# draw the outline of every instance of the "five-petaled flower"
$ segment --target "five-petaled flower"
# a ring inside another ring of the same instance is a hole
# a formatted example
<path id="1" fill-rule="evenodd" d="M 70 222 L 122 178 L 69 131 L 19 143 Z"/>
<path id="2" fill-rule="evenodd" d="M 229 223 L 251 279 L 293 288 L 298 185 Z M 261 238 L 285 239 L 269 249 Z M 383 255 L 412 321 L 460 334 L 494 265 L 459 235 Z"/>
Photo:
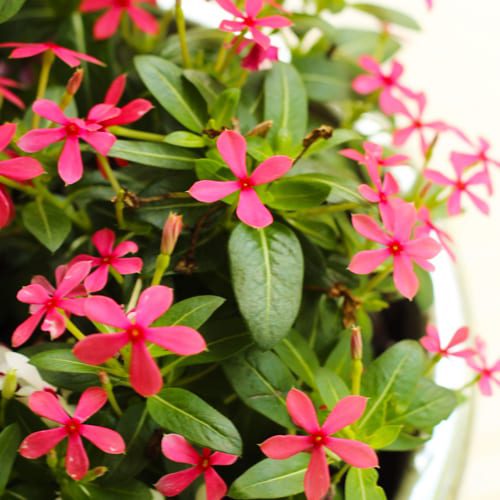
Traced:
<path id="1" fill-rule="evenodd" d="M 434 270 L 434 266 L 428 261 L 439 253 L 441 246 L 433 239 L 427 236 L 412 238 L 412 234 L 417 218 L 416 210 L 413 205 L 399 200 L 394 200 L 392 204 L 393 210 L 391 217 L 387 217 L 385 212 L 381 212 L 382 220 L 386 229 L 382 229 L 372 217 L 361 214 L 352 215 L 352 223 L 357 232 L 368 239 L 383 245 L 381 249 L 362 251 L 354 255 L 348 267 L 351 272 L 358 274 L 368 274 L 372 272 L 388 259 L 392 258 L 394 265 L 394 282 L 396 287 L 403 296 L 412 299 L 418 291 L 419 281 L 413 268 L 413 262 L 428 271 Z"/>
<path id="2" fill-rule="evenodd" d="M 50 333 L 52 339 L 57 338 L 63 334 L 66 328 L 66 319 L 63 313 L 84 316 L 84 311 L 83 307 L 86 293 L 82 283 L 92 267 L 89 262 L 82 262 L 69 266 L 59 266 L 55 271 L 56 289 L 42 276 L 34 276 L 30 285 L 25 286 L 17 293 L 17 299 L 24 303 L 30 304 L 30 312 L 31 316 L 17 327 L 12 336 L 12 345 L 17 348 L 28 340 L 39 323 L 44 318 L 41 329 Z"/>
<path id="3" fill-rule="evenodd" d="M 217 140 L 217 149 L 237 179 L 233 181 L 222 181 L 204 180 L 195 182 L 188 191 L 192 197 L 199 201 L 208 203 L 220 200 L 240 190 L 236 213 L 239 219 L 249 226 L 260 228 L 270 225 L 273 221 L 273 217 L 271 213 L 263 204 L 253 187 L 274 181 L 284 175 L 293 166 L 293 160 L 286 156 L 274 156 L 267 159 L 263 162 L 248 176 L 246 161 L 246 139 L 236 131 L 224 131 Z"/>
<path id="4" fill-rule="evenodd" d="M 84 13 L 106 10 L 106 12 L 99 17 L 94 26 L 93 33 L 95 39 L 100 40 L 107 39 L 114 35 L 118 28 L 123 15 L 127 15 L 140 30 L 149 34 L 156 34 L 159 28 L 159 24 L 155 17 L 140 5 L 145 4 L 156 5 L 156 0 L 84 0 L 79 9 Z"/>
<path id="5" fill-rule="evenodd" d="M 21 109 L 25 109 L 25 105 L 23 101 L 19 97 L 13 93 L 10 89 L 19 89 L 23 86 L 18 82 L 9 78 L 3 77 L 0 76 L 0 95 L 10 102 L 16 106 Z"/>
<path id="6" fill-rule="evenodd" d="M 4 160 L 0 160 L 0 176 L 19 182 L 27 181 L 35 178 L 41 175 L 45 172 L 40 163 L 35 159 L 28 157 L 16 157 L 18 156 Z M 14 205 L 6 189 L 0 185 L 0 229 L 8 225 L 14 215 Z M 15 135 L 16 125 L 11 123 L 7 123 L 0 126 L 0 152 L 5 151 Z"/>
<path id="7" fill-rule="evenodd" d="M 379 104 L 382 111 L 387 114 L 392 114 L 396 112 L 400 109 L 400 102 L 393 94 L 393 90 L 398 90 L 405 96 L 414 98 L 416 94 L 400 83 L 400 79 L 403 73 L 403 66 L 397 61 L 392 61 L 392 66 L 389 72 L 385 73 L 380 64 L 372 56 L 364 55 L 359 58 L 359 64 L 368 74 L 358 76 L 353 80 L 352 87 L 358 93 L 364 95 L 370 94 L 380 89 Z"/>
<path id="8" fill-rule="evenodd" d="M 73 259 L 72 263 L 85 261 L 89 261 L 92 267 L 96 267 L 96 269 L 88 275 L 84 282 L 85 287 L 88 292 L 96 292 L 102 290 L 105 286 L 107 282 L 110 269 L 112 268 L 122 275 L 132 274 L 141 272 L 143 264 L 142 259 L 138 257 L 122 257 L 129 253 L 135 253 L 139 250 L 137 244 L 129 240 L 121 242 L 115 247 L 115 233 L 111 230 L 106 228 L 98 231 L 92 236 L 92 242 L 101 256 L 97 257 L 91 255 L 83 254 L 79 255 Z"/>
<path id="9" fill-rule="evenodd" d="M 459 328 L 445 347 L 442 343 L 437 328 L 433 325 L 428 325 L 426 329 L 426 335 L 420 339 L 420 342 L 425 349 L 429 352 L 444 357 L 456 357 L 467 358 L 473 355 L 475 351 L 471 349 L 465 349 L 459 345 L 465 343 L 469 334 L 469 329 L 466 327 Z"/>
<path id="10" fill-rule="evenodd" d="M 158 491 L 167 497 L 176 497 L 201 475 L 204 476 L 207 500 L 220 500 L 226 495 L 227 487 L 224 481 L 215 470 L 213 466 L 225 466 L 232 465 L 238 458 L 238 456 L 217 451 L 213 452 L 209 449 L 205 448 L 200 453 L 191 446 L 183 436 L 175 434 L 168 434 L 163 437 L 161 445 L 163 454 L 172 461 L 193 465 L 193 467 L 177 472 L 168 474 L 159 479 L 155 486 Z"/>
<path id="11" fill-rule="evenodd" d="M 489 208 L 487 203 L 482 200 L 471 190 L 471 186 L 483 185 L 488 186 L 488 175 L 484 169 L 471 175 L 466 180 L 464 176 L 466 169 L 463 163 L 452 156 L 451 163 L 456 175 L 455 179 L 447 177 L 436 170 L 428 169 L 423 173 L 425 177 L 434 183 L 448 187 L 452 190 L 447 202 L 447 207 L 449 215 L 455 215 L 460 213 L 462 204 L 462 199 L 463 195 L 467 195 L 476 207 L 484 214 L 489 214 Z"/>
<path id="12" fill-rule="evenodd" d="M 103 62 L 93 57 L 86 54 L 77 52 L 73 50 L 66 48 L 51 42 L 26 43 L 18 42 L 9 42 L 5 43 L 0 43 L 0 48 L 14 48 L 14 49 L 9 56 L 12 59 L 28 58 L 50 51 L 58 58 L 62 60 L 66 64 L 71 67 L 76 67 L 81 65 L 81 61 L 84 61 L 103 66 L 105 65 Z"/>
<path id="13" fill-rule="evenodd" d="M 264 49 L 268 49 L 271 43 L 270 38 L 260 30 L 265 27 L 274 28 L 282 28 L 291 26 L 291 21 L 285 17 L 278 15 L 263 17 L 259 18 L 258 16 L 263 7 L 264 0 L 246 0 L 245 5 L 245 13 L 238 9 L 233 0 L 216 0 L 217 3 L 227 12 L 233 15 L 238 20 L 223 20 L 219 27 L 222 31 L 239 33 L 241 34 L 249 31 L 254 41 Z"/>
<path id="14" fill-rule="evenodd" d="M 104 452 L 110 454 L 121 454 L 125 452 L 125 444 L 119 432 L 103 427 L 84 423 L 107 403 L 107 397 L 105 391 L 97 387 L 92 387 L 85 390 L 82 394 L 73 415 L 69 416 L 63 408 L 55 395 L 47 391 L 39 391 L 32 394 L 29 399 L 29 407 L 33 412 L 42 417 L 61 425 L 56 428 L 39 431 L 28 435 L 20 445 L 19 452 L 24 458 L 35 459 L 46 454 L 55 447 L 64 439 L 68 439 L 65 463 L 67 473 L 73 480 L 82 480 L 89 470 L 89 460 L 82 441 L 82 436 Z"/>
<path id="15" fill-rule="evenodd" d="M 288 458 L 298 453 L 309 452 L 312 456 L 305 477 L 304 483 L 307 500 L 322 500 L 330 487 L 330 475 L 326 456 L 325 447 L 351 466 L 361 468 L 370 468 L 378 466 L 378 459 L 376 453 L 366 444 L 356 440 L 332 437 L 336 433 L 357 421 L 362 415 L 366 407 L 367 399 L 360 396 L 348 396 L 340 400 L 331 411 L 324 423 L 320 427 L 315 409 L 309 397 L 304 393 L 294 388 L 288 393 L 286 402 L 288 411 L 294 423 L 306 431 L 308 435 L 280 435 L 269 438 L 260 445 L 262 452 L 270 458 L 279 460 Z"/>
<path id="16" fill-rule="evenodd" d="M 41 150 L 56 142 L 64 141 L 64 146 L 58 161 L 58 173 L 66 184 L 72 184 L 80 180 L 83 174 L 83 165 L 79 143 L 80 139 L 85 141 L 94 149 L 103 156 L 107 155 L 116 140 L 114 135 L 102 129 L 100 122 L 117 116 L 121 113 L 119 109 L 107 104 L 98 104 L 91 109 L 86 119 L 67 117 L 55 102 L 45 99 L 38 99 L 33 105 L 33 111 L 44 118 L 60 125 L 59 127 L 31 130 L 19 139 L 18 146 L 24 151 L 33 153 Z"/>
<path id="17" fill-rule="evenodd" d="M 468 366 L 478 373 L 478 383 L 481 393 L 486 396 L 491 396 L 493 392 L 492 389 L 492 382 L 500 386 L 500 375 L 495 375 L 500 373 L 500 359 L 491 365 L 487 362 L 486 355 L 486 344 L 481 338 L 477 337 L 475 341 L 476 348 L 475 350 L 475 354 L 466 358 Z"/>
<path id="18" fill-rule="evenodd" d="M 150 325 L 169 309 L 173 300 L 173 290 L 164 286 L 154 286 L 142 291 L 136 308 L 127 315 L 121 307 L 112 299 L 102 296 L 95 296 L 87 298 L 84 306 L 85 314 L 90 320 L 119 329 L 116 333 L 93 334 L 78 342 L 74 349 L 75 356 L 85 363 L 99 365 L 112 357 L 128 344 L 131 344 L 130 379 L 133 389 L 143 396 L 150 396 L 159 392 L 163 384 L 162 376 L 148 349 L 146 342 L 150 342 L 179 355 L 191 355 L 201 353 L 207 346 L 202 336 L 192 328 L 180 325 L 155 327 Z"/>

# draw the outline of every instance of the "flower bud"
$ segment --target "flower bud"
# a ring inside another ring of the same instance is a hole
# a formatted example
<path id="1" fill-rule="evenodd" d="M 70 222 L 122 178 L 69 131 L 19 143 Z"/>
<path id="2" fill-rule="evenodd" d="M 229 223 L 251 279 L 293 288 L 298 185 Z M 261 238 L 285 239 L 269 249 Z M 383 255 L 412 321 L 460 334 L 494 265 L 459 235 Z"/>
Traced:
<path id="1" fill-rule="evenodd" d="M 9 400 L 13 398 L 17 389 L 17 376 L 15 370 L 11 370 L 6 373 L 2 390 L 2 399 Z"/>
<path id="2" fill-rule="evenodd" d="M 351 356 L 353 360 L 362 360 L 363 348 L 361 330 L 358 326 L 353 326 L 351 330 Z"/>
<path id="3" fill-rule="evenodd" d="M 161 253 L 164 255 L 172 255 L 183 227 L 182 216 L 171 211 L 164 225 L 161 243 Z"/>
<path id="4" fill-rule="evenodd" d="M 82 68 L 78 68 L 73 74 L 69 80 L 66 87 L 66 93 L 71 96 L 76 95 L 82 83 L 84 75 L 84 71 Z"/>
<path id="5" fill-rule="evenodd" d="M 85 482 L 91 482 L 106 474 L 109 470 L 108 467 L 102 466 L 97 466 L 89 471 L 85 477 Z"/>

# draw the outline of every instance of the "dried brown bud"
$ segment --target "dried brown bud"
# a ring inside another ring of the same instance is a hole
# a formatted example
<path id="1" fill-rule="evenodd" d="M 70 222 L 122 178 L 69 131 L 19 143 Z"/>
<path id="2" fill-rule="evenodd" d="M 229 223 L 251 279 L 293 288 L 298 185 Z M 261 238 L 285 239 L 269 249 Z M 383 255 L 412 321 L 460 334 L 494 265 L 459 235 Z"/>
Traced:
<path id="1" fill-rule="evenodd" d="M 332 137 L 334 131 L 333 127 L 326 125 L 321 125 L 321 126 L 312 130 L 303 140 L 303 144 L 304 148 L 309 148 L 313 144 L 319 139 L 328 139 Z"/>
<path id="2" fill-rule="evenodd" d="M 251 131 L 246 134 L 248 136 L 253 136 L 266 137 L 269 131 L 272 127 L 273 125 L 273 121 L 271 120 L 267 120 L 265 121 L 260 123 L 255 126 Z"/>

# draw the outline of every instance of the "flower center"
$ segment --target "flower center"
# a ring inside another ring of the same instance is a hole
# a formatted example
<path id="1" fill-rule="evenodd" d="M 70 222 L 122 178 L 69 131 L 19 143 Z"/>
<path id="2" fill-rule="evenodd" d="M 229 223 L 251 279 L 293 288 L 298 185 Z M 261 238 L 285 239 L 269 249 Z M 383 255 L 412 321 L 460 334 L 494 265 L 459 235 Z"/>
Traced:
<path id="1" fill-rule="evenodd" d="M 241 190 L 245 190 L 250 189 L 254 186 L 253 185 L 250 179 L 251 178 L 244 178 L 239 180 L 239 183 Z"/>
<path id="2" fill-rule="evenodd" d="M 112 263 L 112 256 L 105 256 L 101 258 L 101 263 L 105 265 L 111 265 Z"/>
<path id="3" fill-rule="evenodd" d="M 255 26 L 255 19 L 247 16 L 243 18 L 243 24 L 248 27 L 251 28 Z"/>
<path id="4" fill-rule="evenodd" d="M 400 254 L 403 250 L 403 246 L 397 241 L 392 241 L 394 242 L 390 243 L 388 247 L 391 254 L 395 256 Z"/>
<path id="5" fill-rule="evenodd" d="M 45 302 L 45 307 L 48 309 L 52 309 L 57 308 L 59 304 L 59 300 L 56 298 L 51 298 Z"/>
<path id="6" fill-rule="evenodd" d="M 76 136 L 79 134 L 80 130 L 80 129 L 77 124 L 73 123 L 70 123 L 66 125 L 66 132 L 68 136 Z"/>
<path id="7" fill-rule="evenodd" d="M 385 193 L 380 193 L 379 195 L 379 199 L 381 203 L 383 203 L 387 202 L 387 197 Z"/>
<path id="8" fill-rule="evenodd" d="M 65 427 L 68 434 L 78 434 L 80 430 L 81 425 L 79 421 L 73 418 L 66 423 Z"/>
<path id="9" fill-rule="evenodd" d="M 132 0 L 115 0 L 115 2 L 114 2 L 116 7 L 124 8 L 128 8 L 131 7 Z"/>
<path id="10" fill-rule="evenodd" d="M 421 121 L 417 119 L 418 120 L 414 120 L 414 124 L 413 122 L 415 128 L 419 129 L 423 127 L 423 125 Z"/>
<path id="11" fill-rule="evenodd" d="M 138 342 L 144 339 L 144 332 L 143 330 L 140 326 L 136 325 L 132 325 L 127 331 L 129 338 L 132 343 Z"/>
<path id="12" fill-rule="evenodd" d="M 207 458 L 205 458 L 201 461 L 200 466 L 204 469 L 208 469 L 210 466 L 210 460 Z"/>
<path id="13" fill-rule="evenodd" d="M 389 87 L 394 85 L 394 81 L 392 77 L 385 75 L 384 76 L 383 74 L 382 79 L 385 84 L 385 85 Z"/>
<path id="14" fill-rule="evenodd" d="M 456 186 L 457 190 L 462 191 L 464 191 L 466 189 L 466 185 L 460 180 L 459 179 L 456 183 Z"/>
<path id="15" fill-rule="evenodd" d="M 311 436 L 313 443 L 314 446 L 320 446 L 324 445 L 325 441 L 325 436 L 322 434 L 316 434 Z"/>

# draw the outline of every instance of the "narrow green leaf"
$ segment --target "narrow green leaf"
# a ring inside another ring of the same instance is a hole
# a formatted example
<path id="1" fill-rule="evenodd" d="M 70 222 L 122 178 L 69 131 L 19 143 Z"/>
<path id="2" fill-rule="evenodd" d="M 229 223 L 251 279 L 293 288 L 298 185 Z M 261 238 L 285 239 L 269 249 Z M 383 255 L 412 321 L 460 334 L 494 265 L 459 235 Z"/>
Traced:
<path id="1" fill-rule="evenodd" d="M 206 146 L 205 141 L 203 137 L 193 133 L 185 131 L 176 131 L 166 135 L 164 141 L 165 143 L 184 148 L 202 148 Z"/>
<path id="2" fill-rule="evenodd" d="M 0 495 L 3 494 L 7 485 L 14 462 L 17 456 L 19 445 L 21 441 L 21 435 L 18 424 L 14 423 L 4 428 L 0 434 Z"/>
<path id="3" fill-rule="evenodd" d="M 414 30 L 419 31 L 420 26 L 413 18 L 398 10 L 367 3 L 355 3 L 350 5 L 350 7 L 373 16 L 384 22 L 394 24 Z"/>

